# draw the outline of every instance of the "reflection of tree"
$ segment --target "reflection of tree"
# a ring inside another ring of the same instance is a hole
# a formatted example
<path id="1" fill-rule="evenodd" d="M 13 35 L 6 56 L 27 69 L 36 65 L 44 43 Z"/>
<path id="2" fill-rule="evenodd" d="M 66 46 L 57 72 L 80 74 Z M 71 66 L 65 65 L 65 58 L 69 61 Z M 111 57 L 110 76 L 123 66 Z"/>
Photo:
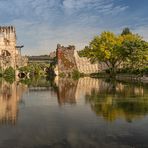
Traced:
<path id="1" fill-rule="evenodd" d="M 92 91 L 91 95 L 86 94 L 86 102 L 90 103 L 92 110 L 95 111 L 96 114 L 99 115 L 103 116 L 106 120 L 113 121 L 119 118 L 123 118 L 127 120 L 128 121 L 132 121 L 132 120 L 145 115 L 148 113 L 148 98 L 146 98 L 146 90 L 142 89 L 144 88 L 140 86 L 128 85 L 124 85 L 120 83 L 116 83 L 116 84 L 113 88 L 111 83 L 111 86 L 110 83 L 106 83 L 102 81 L 103 82 L 99 84 L 102 85 L 99 90 L 92 90 Z M 112 87 L 113 89 L 115 91 L 112 91 Z"/>

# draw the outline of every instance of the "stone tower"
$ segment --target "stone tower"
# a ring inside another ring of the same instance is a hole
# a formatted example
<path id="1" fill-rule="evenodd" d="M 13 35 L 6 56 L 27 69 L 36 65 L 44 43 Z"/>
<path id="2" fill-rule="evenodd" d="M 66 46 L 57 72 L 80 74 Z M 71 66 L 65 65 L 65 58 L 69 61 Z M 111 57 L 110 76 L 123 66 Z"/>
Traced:
<path id="1" fill-rule="evenodd" d="M 11 26 L 0 26 L 0 66 L 4 69 L 10 66 L 14 68 L 15 70 L 16 66 L 16 59 L 19 54 L 19 52 L 17 48 L 16 47 L 16 34 L 15 27 Z"/>
<path id="2" fill-rule="evenodd" d="M 56 51 L 57 53 L 57 57 L 58 61 L 57 66 L 58 64 L 58 68 L 57 72 L 58 70 L 58 75 L 65 73 L 66 75 L 70 75 L 74 70 L 77 70 L 77 66 L 75 60 L 74 54 L 75 48 L 75 46 L 70 46 L 66 47 L 62 46 L 59 44 L 58 43 Z"/>

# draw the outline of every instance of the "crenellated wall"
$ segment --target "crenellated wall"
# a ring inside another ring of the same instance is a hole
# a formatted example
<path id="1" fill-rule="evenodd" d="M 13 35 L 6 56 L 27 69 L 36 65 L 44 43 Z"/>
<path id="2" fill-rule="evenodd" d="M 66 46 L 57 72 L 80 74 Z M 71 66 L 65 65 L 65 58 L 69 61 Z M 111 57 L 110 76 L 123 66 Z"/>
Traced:
<path id="1" fill-rule="evenodd" d="M 19 61 L 20 61 L 21 58 L 22 60 L 21 53 L 19 51 L 19 50 L 16 45 L 16 32 L 15 27 L 11 26 L 0 26 L 0 66 L 4 69 L 10 66 L 14 68 L 15 69 L 21 65 Z"/>

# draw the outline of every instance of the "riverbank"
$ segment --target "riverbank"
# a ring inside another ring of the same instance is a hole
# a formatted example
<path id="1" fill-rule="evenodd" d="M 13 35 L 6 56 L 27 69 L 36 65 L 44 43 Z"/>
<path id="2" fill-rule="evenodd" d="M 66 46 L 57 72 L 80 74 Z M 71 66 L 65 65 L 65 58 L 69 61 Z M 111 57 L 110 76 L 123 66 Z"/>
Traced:
<path id="1" fill-rule="evenodd" d="M 117 74 L 115 78 L 116 80 L 128 82 L 135 82 L 144 83 L 148 84 L 148 76 L 144 75 L 144 76 L 133 74 Z M 110 78 L 110 75 L 105 73 L 98 73 L 96 74 L 91 74 L 90 77 L 95 78 Z"/>
<path id="2" fill-rule="evenodd" d="M 148 83 L 148 76 L 143 76 L 131 74 L 118 74 L 116 77 L 117 80 L 124 81 L 133 82 L 137 82 Z"/>

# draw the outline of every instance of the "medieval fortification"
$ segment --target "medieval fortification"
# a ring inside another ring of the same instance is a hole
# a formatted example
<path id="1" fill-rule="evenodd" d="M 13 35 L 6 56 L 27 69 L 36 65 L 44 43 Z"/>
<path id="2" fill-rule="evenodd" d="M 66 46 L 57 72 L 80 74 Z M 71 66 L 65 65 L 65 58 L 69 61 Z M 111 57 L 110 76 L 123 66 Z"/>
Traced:
<path id="1" fill-rule="evenodd" d="M 92 64 L 88 58 L 84 57 L 80 57 L 75 49 L 75 46 L 70 46 L 66 47 L 62 46 L 59 44 L 57 46 L 57 51 L 56 49 L 57 55 L 57 66 L 55 70 L 56 75 L 60 75 L 62 73 L 69 74 L 73 72 L 74 70 L 78 70 L 81 73 L 87 74 L 96 73 L 105 69 L 107 67 L 102 63 L 99 64 L 97 63 Z"/>
<path id="2" fill-rule="evenodd" d="M 25 65 L 27 59 L 21 56 L 20 50 L 19 46 L 16 45 L 16 32 L 15 27 L 11 26 L 0 26 L 0 67 L 4 69 L 6 69 L 6 68 L 11 66 L 12 67 L 15 69 L 21 66 Z"/>

